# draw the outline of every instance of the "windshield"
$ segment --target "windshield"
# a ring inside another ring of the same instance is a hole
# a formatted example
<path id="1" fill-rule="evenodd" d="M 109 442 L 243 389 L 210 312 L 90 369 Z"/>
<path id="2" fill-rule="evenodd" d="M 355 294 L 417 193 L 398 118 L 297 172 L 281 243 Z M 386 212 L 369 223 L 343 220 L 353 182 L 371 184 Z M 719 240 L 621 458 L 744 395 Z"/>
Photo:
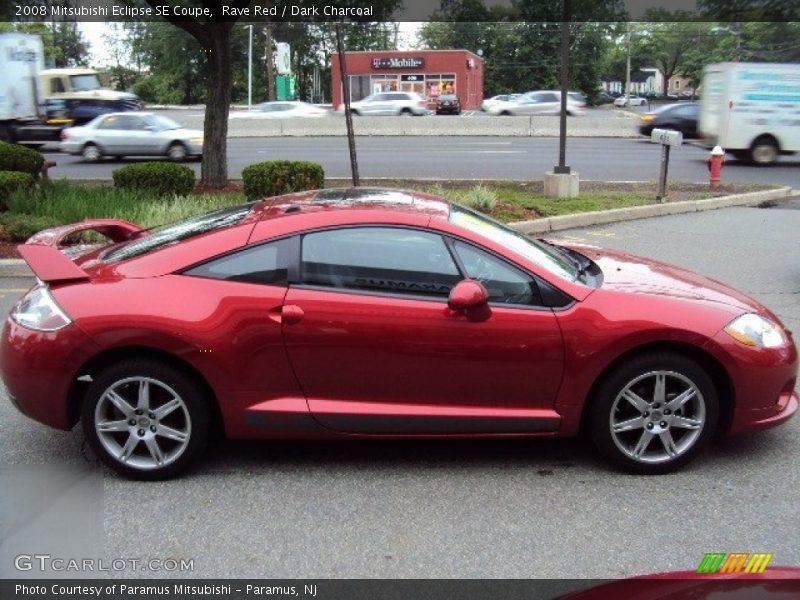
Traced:
<path id="1" fill-rule="evenodd" d="M 155 228 L 150 235 L 118 246 L 106 252 L 102 259 L 108 262 L 129 259 L 163 247 L 192 237 L 239 223 L 251 211 L 252 203 L 216 211 L 193 217 L 180 222 Z"/>
<path id="2" fill-rule="evenodd" d="M 556 250 L 548 245 L 528 237 L 486 216 L 458 205 L 452 205 L 449 222 L 480 235 L 509 249 L 558 276 L 573 282 L 578 278 L 578 271 L 575 265 Z"/>
<path id="3" fill-rule="evenodd" d="M 150 115 L 145 118 L 145 126 L 154 126 L 158 130 L 170 130 L 183 128 L 181 125 L 169 118 L 159 115 Z"/>
<path id="4" fill-rule="evenodd" d="M 96 90 L 101 88 L 98 78 L 96 74 L 84 74 L 80 75 L 74 75 L 70 76 L 70 79 L 72 90 L 77 92 L 84 91 L 89 91 Z"/>

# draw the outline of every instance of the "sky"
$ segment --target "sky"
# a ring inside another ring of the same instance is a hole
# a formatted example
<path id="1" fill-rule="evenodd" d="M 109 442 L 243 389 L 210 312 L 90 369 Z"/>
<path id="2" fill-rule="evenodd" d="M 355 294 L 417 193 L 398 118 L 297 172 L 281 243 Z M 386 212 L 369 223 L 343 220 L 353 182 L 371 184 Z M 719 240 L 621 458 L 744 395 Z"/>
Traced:
<path id="1" fill-rule="evenodd" d="M 110 49 L 104 38 L 110 31 L 112 27 L 109 23 L 101 22 L 80 22 L 79 27 L 90 44 L 91 61 L 90 66 L 96 67 L 100 68 L 113 65 Z M 400 27 L 399 43 L 398 45 L 401 50 L 411 49 L 416 42 L 416 35 L 421 23 L 409 22 L 401 22 Z"/>

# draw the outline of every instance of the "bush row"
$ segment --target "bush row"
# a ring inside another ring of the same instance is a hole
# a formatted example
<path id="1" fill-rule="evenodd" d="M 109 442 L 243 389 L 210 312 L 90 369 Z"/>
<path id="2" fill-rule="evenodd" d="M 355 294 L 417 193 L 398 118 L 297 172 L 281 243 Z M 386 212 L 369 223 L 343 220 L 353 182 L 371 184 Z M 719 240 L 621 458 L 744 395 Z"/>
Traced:
<path id="1" fill-rule="evenodd" d="M 245 168 L 242 173 L 244 192 L 248 200 L 255 200 L 266 197 L 320 188 L 324 187 L 324 171 L 320 164 L 307 161 L 276 160 L 254 164 Z M 191 192 L 195 184 L 194 172 L 188 166 L 162 162 L 146 162 L 126 166 L 114 171 L 113 176 L 114 185 L 119 188 L 148 191 L 162 196 L 171 195 L 183 196 Z"/>

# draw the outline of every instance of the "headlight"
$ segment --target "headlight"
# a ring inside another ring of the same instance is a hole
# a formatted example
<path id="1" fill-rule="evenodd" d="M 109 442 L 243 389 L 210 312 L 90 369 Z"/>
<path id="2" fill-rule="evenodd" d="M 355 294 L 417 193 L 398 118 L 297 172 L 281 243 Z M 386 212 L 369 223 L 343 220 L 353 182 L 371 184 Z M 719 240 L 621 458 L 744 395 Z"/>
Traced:
<path id="1" fill-rule="evenodd" d="M 750 313 L 742 315 L 725 327 L 724 331 L 740 343 L 753 347 L 768 348 L 780 347 L 788 342 L 787 336 L 779 325 L 759 315 Z"/>
<path id="2" fill-rule="evenodd" d="M 190 143 L 196 145 L 201 145 L 203 142 L 203 138 L 201 137 L 190 138 Z"/>
<path id="3" fill-rule="evenodd" d="M 63 328 L 70 324 L 71 320 L 56 303 L 46 286 L 37 286 L 27 293 L 12 310 L 10 316 L 13 321 L 26 328 L 39 331 L 55 331 Z"/>

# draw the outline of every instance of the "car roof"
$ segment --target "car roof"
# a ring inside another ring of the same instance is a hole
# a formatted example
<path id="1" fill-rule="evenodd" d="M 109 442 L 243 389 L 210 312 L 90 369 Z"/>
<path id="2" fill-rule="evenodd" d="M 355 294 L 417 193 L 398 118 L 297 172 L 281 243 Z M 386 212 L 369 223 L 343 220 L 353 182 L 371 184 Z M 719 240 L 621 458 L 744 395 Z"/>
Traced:
<path id="1" fill-rule="evenodd" d="M 120 116 L 124 115 L 127 116 L 155 116 L 155 113 L 147 111 L 119 111 L 115 112 L 108 112 L 97 116 L 101 117 Z"/>
<path id="2" fill-rule="evenodd" d="M 420 214 L 445 219 L 449 217 L 451 203 L 440 197 L 416 191 L 378 187 L 344 187 L 309 191 L 263 199 L 254 204 L 251 214 L 254 220 L 269 220 L 295 214 L 307 214 L 312 212 L 358 210 L 378 210 Z"/>

